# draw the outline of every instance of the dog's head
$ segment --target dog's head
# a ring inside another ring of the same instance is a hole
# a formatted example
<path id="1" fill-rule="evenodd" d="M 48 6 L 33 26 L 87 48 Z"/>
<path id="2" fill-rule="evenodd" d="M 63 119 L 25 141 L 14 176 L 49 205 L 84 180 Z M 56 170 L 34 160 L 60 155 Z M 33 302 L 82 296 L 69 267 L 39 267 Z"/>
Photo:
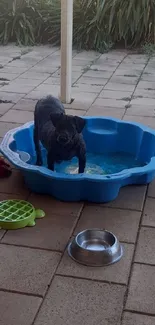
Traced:
<path id="1" fill-rule="evenodd" d="M 86 123 L 86 121 L 82 118 L 77 116 L 73 116 L 62 114 L 51 114 L 50 118 L 55 128 L 55 135 L 58 143 L 59 143 L 62 145 L 66 145 L 72 141 L 77 134 L 81 133 Z"/>

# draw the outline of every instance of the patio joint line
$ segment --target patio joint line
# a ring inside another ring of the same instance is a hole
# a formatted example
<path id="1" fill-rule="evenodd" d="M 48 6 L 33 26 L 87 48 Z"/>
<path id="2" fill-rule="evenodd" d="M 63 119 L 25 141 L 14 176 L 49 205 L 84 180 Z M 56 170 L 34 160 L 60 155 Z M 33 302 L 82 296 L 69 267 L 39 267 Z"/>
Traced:
<path id="1" fill-rule="evenodd" d="M 31 246 L 20 244 L 14 244 L 5 242 L 1 242 L 0 241 L 0 246 L 3 245 L 15 247 L 20 247 L 29 249 L 34 250 L 46 251 L 56 253 L 62 254 L 63 252 L 64 251 L 54 249 L 39 247 L 40 246 L 35 247 L 37 246 Z M 2 239 L 5 237 L 6 233 L 10 230 L 6 230 L 6 232 L 4 236 L 2 236 L 1 240 L 2 241 Z M 18 230 L 20 230 L 19 228 Z"/>
<path id="2" fill-rule="evenodd" d="M 143 225 L 142 223 L 141 227 L 144 228 L 148 228 L 155 229 L 155 226 L 149 225 Z"/>
<path id="3" fill-rule="evenodd" d="M 66 246 L 64 250 L 60 250 L 47 248 L 36 246 L 30 246 L 22 244 L 15 244 L 11 243 L 3 242 L 2 241 L 4 238 L 7 232 L 9 232 L 9 230 L 4 230 L 5 232 L 1 238 L 0 243 L 0 245 L 4 245 L 16 247 L 29 248 L 34 250 L 38 250 L 52 252 L 61 254 L 65 251 L 67 247 L 69 242 L 72 238 L 73 236 L 75 239 L 76 234 L 72 232 L 71 236 L 70 236 Z M 135 243 L 133 242 L 120 241 L 120 243 L 125 244 L 131 245 L 135 245 Z M 2 228 L 1 230 L 3 230 Z M 141 262 L 140 264 L 142 264 Z M 78 221 L 79 223 L 79 220 Z"/>
<path id="4" fill-rule="evenodd" d="M 131 211 L 140 212 L 141 214 L 142 210 L 135 209 L 122 207 L 107 206 L 102 205 L 104 204 L 99 204 L 95 203 L 97 204 L 94 203 L 94 205 L 92 205 L 88 203 L 87 206 L 91 207 L 92 206 L 99 207 L 105 209 L 106 208 L 107 209 L 111 209 L 124 210 Z M 127 187 L 126 185 L 125 187 Z"/>
<path id="5" fill-rule="evenodd" d="M 155 197 L 154 197 L 150 195 L 148 195 L 148 198 L 151 198 L 155 200 Z"/>
<path id="6" fill-rule="evenodd" d="M 20 291 L 16 290 L 18 291 L 14 290 L 12 290 L 1 288 L 0 288 L 0 292 L 12 293 L 22 295 L 34 297 L 42 298 L 43 300 L 43 295 L 39 294 L 31 293 Z"/>
<path id="7" fill-rule="evenodd" d="M 138 314 L 136 315 L 140 314 L 140 315 L 154 317 L 155 315 L 155 313 L 151 314 L 152 313 L 147 313 L 134 310 L 124 309 L 125 312 L 128 312 L 134 314 Z"/>
<path id="8" fill-rule="evenodd" d="M 134 264 L 142 265 L 146 266 L 150 266 L 155 267 L 155 263 L 152 264 L 150 263 L 143 262 L 135 261 Z"/>
<path id="9" fill-rule="evenodd" d="M 103 283 L 111 285 L 111 284 L 114 285 L 119 285 L 125 287 L 126 287 L 126 284 L 124 283 L 119 283 L 114 281 L 110 281 L 97 279 L 93 279 L 84 277 L 68 275 L 57 273 L 54 275 L 57 276 L 61 277 L 74 279 L 83 280 L 92 282 Z"/>

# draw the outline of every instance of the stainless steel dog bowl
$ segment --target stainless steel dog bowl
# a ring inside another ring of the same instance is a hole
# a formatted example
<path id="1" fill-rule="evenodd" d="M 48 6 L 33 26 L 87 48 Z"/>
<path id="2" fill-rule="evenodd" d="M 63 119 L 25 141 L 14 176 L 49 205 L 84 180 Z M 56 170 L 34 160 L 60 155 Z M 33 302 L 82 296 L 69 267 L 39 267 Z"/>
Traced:
<path id="1" fill-rule="evenodd" d="M 120 260 L 123 254 L 123 249 L 115 235 L 108 231 L 99 229 L 88 229 L 79 233 L 71 242 L 68 247 L 68 253 L 70 257 L 79 263 L 89 266 L 103 266 L 112 264 Z"/>

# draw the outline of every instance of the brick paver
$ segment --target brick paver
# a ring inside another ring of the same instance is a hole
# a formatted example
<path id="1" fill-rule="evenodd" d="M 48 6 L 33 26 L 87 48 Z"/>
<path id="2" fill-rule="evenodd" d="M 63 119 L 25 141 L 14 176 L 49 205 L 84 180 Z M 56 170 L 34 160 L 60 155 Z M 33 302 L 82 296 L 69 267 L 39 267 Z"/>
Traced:
<path id="1" fill-rule="evenodd" d="M 153 104 L 149 106 L 147 106 L 147 110 L 146 111 L 146 106 L 141 105 L 141 102 L 139 101 L 133 100 L 130 105 L 131 105 L 128 109 L 126 113 L 126 116 L 131 115 L 147 117 L 154 117 L 154 108 Z M 147 101 L 147 98 L 146 99 Z M 137 104 L 134 104 L 135 103 Z"/>
<path id="2" fill-rule="evenodd" d="M 125 291 L 125 287 L 118 285 L 112 285 L 103 283 L 99 283 L 86 280 L 76 279 L 56 276 L 45 299 L 44 303 L 36 320 L 35 325 L 39 325 L 46 324 L 46 325 L 55 324 L 63 325 L 64 324 L 69 325 L 73 324 L 80 325 L 86 323 L 90 325 L 98 324 L 102 324 L 103 320 L 105 325 L 113 324 L 119 324 L 123 302 L 124 295 Z"/>
<path id="3" fill-rule="evenodd" d="M 0 137 L 2 138 L 5 134 L 5 133 L 11 129 L 15 128 L 21 125 L 22 124 L 16 123 L 0 122 Z"/>
<path id="4" fill-rule="evenodd" d="M 155 266 L 146 265 L 142 264 L 135 264 L 133 268 L 133 270 L 129 288 L 129 294 L 127 299 L 126 308 L 127 310 L 131 310 L 148 314 L 146 313 L 155 315 L 155 306 L 154 302 L 155 296 L 155 284 L 154 280 L 155 274 Z"/>
<path id="5" fill-rule="evenodd" d="M 155 227 L 155 215 L 154 211 L 155 203 L 155 199 L 153 198 L 149 198 L 149 196 L 146 200 L 143 216 L 142 223 L 142 225 L 147 226 Z"/>
<path id="6" fill-rule="evenodd" d="M 2 115 L 6 113 L 8 111 L 9 111 L 10 108 L 12 108 L 13 104 L 11 103 L 6 104 L 8 103 L 4 104 L 1 104 L 0 111 L 0 115 Z"/>
<path id="7" fill-rule="evenodd" d="M 85 278 L 93 280 L 96 280 L 112 282 L 120 284 L 127 284 L 131 265 L 134 247 L 135 246 L 131 244 L 127 244 L 123 243 L 122 245 L 123 247 L 124 255 L 120 262 L 112 265 L 108 267 L 98 268 L 100 267 L 90 267 L 82 266 L 72 261 L 66 251 L 65 253 L 60 264 L 58 268 L 57 273 L 62 275 L 76 277 Z"/>
<path id="8" fill-rule="evenodd" d="M 155 245 L 155 228 L 142 227 L 140 231 L 138 240 L 136 252 L 135 259 L 136 262 L 144 263 L 149 264 L 155 265 L 155 253 L 154 249 Z"/>
<path id="9" fill-rule="evenodd" d="M 120 108 L 125 109 L 125 107 L 128 103 L 128 101 L 127 101 L 122 98 L 121 100 L 117 99 L 103 98 L 98 98 L 98 100 L 97 98 L 93 104 L 95 108 L 95 104 L 97 106 L 103 107 L 103 106 L 115 108 Z"/>
<path id="10" fill-rule="evenodd" d="M 126 92 L 127 91 L 133 92 L 135 87 L 135 85 L 125 84 L 115 82 L 109 81 L 105 87 L 106 90 L 122 91 Z"/>
<path id="11" fill-rule="evenodd" d="M 9 324 L 10 325 L 30 325 L 34 321 L 35 315 L 37 312 L 40 306 L 42 299 L 38 297 L 36 297 L 14 293 L 0 291 L 1 310 L 0 317 L 0 324 L 3 325 Z"/>
<path id="12" fill-rule="evenodd" d="M 128 101 L 131 99 L 132 92 L 128 91 L 124 92 L 125 91 L 117 91 L 105 90 L 103 89 L 100 94 L 99 97 L 111 99 L 125 100 Z"/>
<path id="13" fill-rule="evenodd" d="M 116 234 L 121 241 L 126 242 L 133 243 L 136 241 L 136 237 L 138 229 L 140 218 L 140 212 L 127 210 L 123 209 L 116 209 L 104 208 L 96 205 L 93 206 L 86 206 L 84 209 L 76 229 L 75 228 L 75 233 L 76 233 L 83 230 L 83 229 L 92 228 L 104 228 L 111 231 Z"/>
<path id="14" fill-rule="evenodd" d="M 29 99 L 21 99 L 18 103 L 13 106 L 13 110 L 26 111 L 32 111 L 33 113 L 35 106 L 35 105 L 37 101 Z M 18 114 L 18 112 L 15 113 Z"/>
<path id="15" fill-rule="evenodd" d="M 155 198 L 155 180 L 151 181 L 153 182 L 148 186 L 148 196 L 154 198 Z"/>
<path id="16" fill-rule="evenodd" d="M 21 174 L 14 167 L 12 177 L 0 181 L 0 200 L 15 198 L 28 200 L 37 208 L 42 208 L 46 213 L 46 218 L 36 221 L 36 226 L 15 231 L 0 231 L 0 324 L 19 325 L 59 325 L 63 324 L 70 325 L 92 325 L 96 324 L 113 325 L 153 325 L 155 321 L 155 287 L 154 283 L 155 271 L 155 218 L 154 214 L 155 202 L 155 180 L 148 186 L 131 186 L 121 189 L 118 197 L 115 201 L 100 205 L 82 203 L 67 203 L 59 202 L 48 196 L 32 194 L 25 186 Z M 145 124 L 155 129 L 155 56 L 147 56 L 120 50 L 115 50 L 101 55 L 93 51 L 84 51 L 78 52 L 74 49 L 72 67 L 72 93 L 73 103 L 64 105 L 67 113 L 77 115 L 87 115 L 110 116 L 129 121 L 134 121 Z M 50 93 L 57 96 L 60 94 L 60 51 L 58 47 L 48 46 L 35 46 L 31 48 L 19 48 L 11 44 L 0 48 L 0 141 L 8 130 L 18 126 L 33 119 L 33 112 L 37 99 Z M 122 243 L 124 251 L 124 255 L 120 262 L 110 266 L 101 268 L 86 267 L 76 263 L 69 258 L 66 248 L 71 238 L 79 231 L 91 227 L 105 228 L 114 232 Z"/>
<path id="17" fill-rule="evenodd" d="M 5 92 L 3 91 L 3 87 L 1 87 L 0 90 L 0 97 L 1 95 L 0 99 L 3 101 L 9 101 L 9 102 L 14 104 L 15 103 L 16 103 L 27 94 L 25 92 L 21 94 L 22 93 L 18 94 L 16 89 L 16 92 Z M 18 89 L 19 87 L 16 88 Z"/>
<path id="18" fill-rule="evenodd" d="M 0 233 L 0 240 L 1 240 L 5 233 L 5 230 L 2 230 L 1 228 Z"/>
<path id="19" fill-rule="evenodd" d="M 119 194 L 117 200 L 112 201 L 106 204 L 107 206 L 111 207 L 127 209 L 133 210 L 142 211 L 147 187 L 145 186 L 129 186 L 121 189 Z"/>
<path id="20" fill-rule="evenodd" d="M 145 96 L 145 98 L 147 98 L 154 99 L 155 97 L 155 93 L 153 89 L 151 88 L 143 89 L 139 88 L 135 88 L 137 89 L 135 90 L 133 98 L 139 98 L 137 97 L 142 98 Z M 143 101 L 142 102 L 143 104 Z"/>
<path id="21" fill-rule="evenodd" d="M 60 258 L 60 254 L 55 252 L 51 252 L 42 250 L 37 250 L 29 248 L 18 247 L 6 245 L 1 245 L 0 248 L 0 289 L 6 289 L 10 291 L 15 291 L 27 293 L 31 293 L 37 295 L 44 296 L 48 285 L 49 285 L 51 280 Z"/>
<path id="22" fill-rule="evenodd" d="M 17 194 L 27 197 L 29 193 L 29 192 L 25 185 L 24 186 L 24 181 L 22 176 L 20 172 L 16 170 L 13 170 L 12 175 L 11 177 L 7 179 L 8 178 L 1 179 L 0 184 L 0 193 L 10 193 Z"/>
<path id="23" fill-rule="evenodd" d="M 13 109 L 10 110 L 5 114 L 1 117 L 0 116 L 0 121 L 8 122 L 21 123 L 19 124 L 25 123 L 29 121 L 33 120 L 33 116 L 34 116 L 33 112 L 28 111 L 24 110 L 25 111 L 20 110 L 22 111 L 17 111 Z"/>
<path id="24" fill-rule="evenodd" d="M 105 107 L 92 105 L 88 111 L 87 111 L 86 115 L 90 116 L 94 116 L 94 106 L 95 108 L 95 116 L 104 116 L 102 115 L 109 117 L 109 115 L 119 119 L 123 119 L 121 118 L 123 117 L 125 113 L 125 109 L 119 108 L 115 109 L 117 108 L 111 107 Z"/>
<path id="25" fill-rule="evenodd" d="M 130 115 L 126 115 L 123 117 L 123 121 L 124 120 L 132 122 L 136 122 L 144 124 L 149 127 L 154 128 L 155 128 L 155 117 L 148 117 L 140 116 L 136 115 L 138 116 Z"/>

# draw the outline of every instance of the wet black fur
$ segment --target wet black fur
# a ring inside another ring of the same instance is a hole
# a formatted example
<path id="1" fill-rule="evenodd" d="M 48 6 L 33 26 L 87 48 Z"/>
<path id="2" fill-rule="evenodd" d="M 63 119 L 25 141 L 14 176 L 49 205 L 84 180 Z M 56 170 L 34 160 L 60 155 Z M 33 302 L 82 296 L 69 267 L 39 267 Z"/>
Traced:
<path id="1" fill-rule="evenodd" d="M 54 171 L 54 164 L 59 163 L 65 160 L 69 160 L 76 156 L 79 161 L 79 173 L 83 173 L 85 168 L 86 162 L 86 149 L 82 134 L 81 133 L 84 127 L 86 122 L 83 118 L 75 116 L 66 115 L 64 107 L 60 101 L 56 97 L 48 96 L 38 101 L 35 107 L 34 118 L 34 141 L 37 159 L 36 164 L 40 166 L 43 164 L 39 140 L 47 150 L 47 163 L 50 170 Z M 67 143 L 63 143 L 64 140 Z"/>

